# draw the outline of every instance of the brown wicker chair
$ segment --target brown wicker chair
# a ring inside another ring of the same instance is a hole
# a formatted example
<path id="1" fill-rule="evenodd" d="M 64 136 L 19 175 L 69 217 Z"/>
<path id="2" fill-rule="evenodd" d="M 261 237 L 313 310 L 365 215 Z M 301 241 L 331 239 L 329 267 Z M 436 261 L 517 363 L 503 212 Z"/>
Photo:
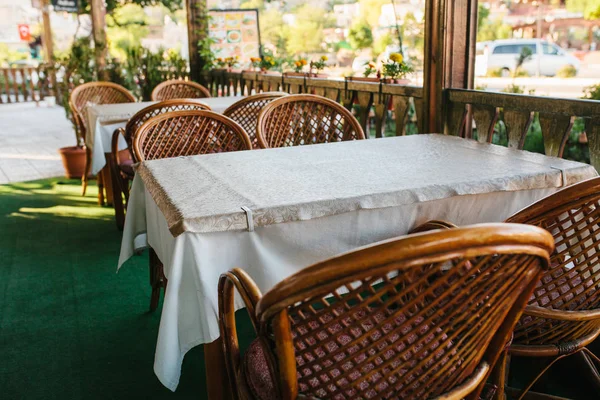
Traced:
<path id="1" fill-rule="evenodd" d="M 111 145 L 111 153 L 113 192 L 113 202 L 117 227 L 122 231 L 124 224 L 126 206 L 129 196 L 129 187 L 134 175 L 133 168 L 134 162 L 132 148 L 132 143 L 133 137 L 137 129 L 145 122 L 151 118 L 164 113 L 174 111 L 197 110 L 210 110 L 209 106 L 196 99 L 176 99 L 159 102 L 151 105 L 141 110 L 132 116 L 124 128 L 117 129 L 113 134 Z M 119 139 L 122 134 L 128 146 L 128 149 L 119 151 L 118 147 Z"/>
<path id="2" fill-rule="evenodd" d="M 302 94 L 285 96 L 272 102 L 263 108 L 258 118 L 257 134 L 259 147 L 265 148 L 304 145 L 352 140 L 360 140 L 366 138 L 359 123 L 353 115 L 338 103 L 330 99 L 316 95 Z"/>
<path id="3" fill-rule="evenodd" d="M 553 248 L 552 236 L 538 227 L 513 224 L 488 224 L 412 235 L 375 244 L 308 267 L 281 282 L 263 296 L 248 275 L 238 268 L 222 275 L 219 282 L 219 306 L 220 328 L 227 372 L 233 390 L 240 399 L 350 398 L 447 399 L 477 398 L 510 337 L 513 329 L 541 273 L 548 268 L 548 257 Z M 258 336 L 242 357 L 238 347 L 234 310 L 234 288 L 241 294 Z"/>
<path id="4" fill-rule="evenodd" d="M 209 111 L 193 110 L 168 112 L 149 119 L 135 132 L 133 140 L 133 151 L 134 157 L 138 162 L 173 157 L 226 152 L 252 149 L 251 141 L 243 129 L 234 121 L 220 114 Z M 152 291 L 150 310 L 154 311 L 158 305 L 161 287 L 166 289 L 167 281 L 163 272 L 163 266 L 152 249 L 150 255 L 150 280 Z"/>
<path id="5" fill-rule="evenodd" d="M 529 357 L 543 357 L 550 358 L 549 362 L 526 388 L 521 393 L 520 399 L 555 362 L 565 357 L 576 354 L 589 366 L 593 368 L 589 376 L 595 378 L 595 385 L 600 385 L 592 359 L 600 363 L 599 359 L 586 347 L 600 335 L 600 219 L 600 178 L 595 178 L 571 186 L 541 200 L 510 217 L 506 222 L 531 224 L 548 230 L 554 237 L 556 248 L 551 257 L 550 270 L 541 278 L 532 295 L 521 319 L 515 329 L 514 340 L 509 349 L 509 355 Z"/>
<path id="6" fill-rule="evenodd" d="M 79 136 L 84 142 L 77 145 L 84 145 L 85 141 L 87 129 L 87 114 L 86 109 L 90 103 L 95 105 L 102 104 L 128 103 L 136 101 L 135 97 L 125 88 L 119 85 L 109 82 L 89 82 L 78 86 L 72 91 L 69 97 L 69 106 L 73 113 L 73 119 Z M 91 167 L 91 152 L 87 148 L 86 155 L 86 166 L 84 174 L 82 177 L 82 194 L 85 195 L 88 183 L 88 177 Z M 102 174 L 98 174 L 98 199 L 100 204 L 104 204 L 104 184 Z"/>
<path id="7" fill-rule="evenodd" d="M 173 79 L 161 83 L 154 88 L 151 94 L 151 99 L 154 101 L 161 101 L 173 99 L 196 98 L 207 98 L 211 97 L 210 91 L 203 86 L 195 82 L 177 79 Z"/>
<path id="8" fill-rule="evenodd" d="M 288 94 L 284 92 L 266 92 L 250 96 L 249 96 L 235 103 L 226 109 L 223 113 L 223 115 L 227 116 L 237 122 L 243 127 L 250 138 L 254 148 L 259 148 L 256 130 L 257 130 L 257 126 L 258 116 L 263 107 L 273 101 Z"/>

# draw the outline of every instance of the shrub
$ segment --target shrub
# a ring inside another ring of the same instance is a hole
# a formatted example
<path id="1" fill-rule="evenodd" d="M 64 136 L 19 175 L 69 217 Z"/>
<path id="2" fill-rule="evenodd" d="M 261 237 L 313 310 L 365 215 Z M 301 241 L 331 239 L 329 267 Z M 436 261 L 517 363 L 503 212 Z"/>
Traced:
<path id="1" fill-rule="evenodd" d="M 593 85 L 585 88 L 583 99 L 594 100 L 600 100 L 600 84 L 596 84 L 598 85 Z"/>
<path id="2" fill-rule="evenodd" d="M 501 68 L 495 68 L 491 69 L 488 69 L 487 72 L 486 76 L 489 77 L 502 77 L 503 69 Z"/>
<path id="3" fill-rule="evenodd" d="M 557 72 L 556 76 L 560 78 L 571 78 L 576 76 L 577 75 L 577 71 L 575 67 L 571 65 L 567 65 L 562 67 L 557 71 Z"/>

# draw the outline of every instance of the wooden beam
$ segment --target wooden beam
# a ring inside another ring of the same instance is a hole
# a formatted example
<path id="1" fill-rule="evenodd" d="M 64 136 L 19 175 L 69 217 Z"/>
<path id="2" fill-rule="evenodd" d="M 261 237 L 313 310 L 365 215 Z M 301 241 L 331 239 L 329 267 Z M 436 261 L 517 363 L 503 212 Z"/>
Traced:
<path id="1" fill-rule="evenodd" d="M 42 43 L 44 51 L 44 61 L 49 64 L 53 62 L 53 44 L 51 27 L 50 23 L 49 10 L 50 0 L 42 0 L 41 5 L 43 29 L 42 32 Z"/>
<path id="2" fill-rule="evenodd" d="M 202 42 L 207 38 L 208 32 L 208 9 L 207 0 L 186 0 L 188 36 L 188 42 L 190 69 L 190 79 L 194 81 L 202 83 L 203 76 L 201 72 L 204 66 L 205 60 L 203 60 L 200 54 L 201 46 Z"/>
<path id="3" fill-rule="evenodd" d="M 444 108 L 445 103 L 443 97 L 444 89 L 451 88 L 472 89 L 474 82 L 474 68 L 477 27 L 477 16 L 478 4 L 477 0 L 427 0 L 425 11 L 425 39 L 424 102 L 424 133 L 440 133 L 444 131 L 444 117 L 451 111 Z"/>
<path id="4" fill-rule="evenodd" d="M 91 8 L 92 34 L 94 41 L 95 60 L 96 62 L 98 77 L 99 80 L 108 80 L 109 78 L 106 69 L 107 43 L 106 28 L 106 19 L 105 21 L 106 11 L 103 0 L 91 0 L 90 2 Z"/>

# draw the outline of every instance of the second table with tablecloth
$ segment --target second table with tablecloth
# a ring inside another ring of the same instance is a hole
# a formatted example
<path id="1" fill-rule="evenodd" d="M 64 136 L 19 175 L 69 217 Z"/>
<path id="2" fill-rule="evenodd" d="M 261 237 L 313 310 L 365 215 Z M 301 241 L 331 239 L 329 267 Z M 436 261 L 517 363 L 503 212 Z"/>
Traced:
<path id="1" fill-rule="evenodd" d="M 309 265 L 368 244 L 402 235 L 429 219 L 445 219 L 461 225 L 502 221 L 518 210 L 563 187 L 596 176 L 596 171 L 589 165 L 444 135 L 415 135 L 402 137 L 176 158 L 144 162 L 139 165 L 131 191 L 119 262 L 119 268 L 138 249 L 150 245 L 163 263 L 168 285 L 163 306 L 155 357 L 154 370 L 161 382 L 172 391 L 177 387 L 184 354 L 196 345 L 215 341 L 219 337 L 217 284 L 220 273 L 239 266 L 251 275 L 263 293 L 285 278 Z"/>

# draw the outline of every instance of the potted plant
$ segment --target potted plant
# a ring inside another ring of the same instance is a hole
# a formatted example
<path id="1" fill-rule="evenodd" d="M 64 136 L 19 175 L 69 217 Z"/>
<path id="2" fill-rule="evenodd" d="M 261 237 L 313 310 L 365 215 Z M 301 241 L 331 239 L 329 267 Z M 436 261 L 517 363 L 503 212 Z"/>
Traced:
<path id="1" fill-rule="evenodd" d="M 405 79 L 406 75 L 413 72 L 412 67 L 406 63 L 402 54 L 398 53 L 392 53 L 387 61 L 383 63 L 383 82 L 386 83 L 403 84 L 409 84 L 411 80 Z"/>
<path id="2" fill-rule="evenodd" d="M 307 60 L 303 58 L 301 58 L 293 62 L 293 72 L 286 72 L 285 71 L 284 76 L 296 76 L 305 77 L 307 73 L 303 72 L 304 67 L 308 64 Z"/>
<path id="3" fill-rule="evenodd" d="M 377 68 L 375 62 L 371 61 L 365 64 L 365 69 L 362 77 L 355 77 L 351 76 L 346 78 L 347 81 L 362 82 L 380 82 L 381 78 L 381 72 Z M 376 74 L 376 76 L 372 77 L 373 74 Z"/>
<path id="4" fill-rule="evenodd" d="M 317 61 L 312 61 L 310 62 L 309 71 L 309 77 L 325 78 L 328 76 L 325 74 L 321 74 L 320 72 L 325 68 L 327 59 L 329 58 L 325 55 L 322 55 Z M 312 72 L 315 71 L 317 72 Z"/>

